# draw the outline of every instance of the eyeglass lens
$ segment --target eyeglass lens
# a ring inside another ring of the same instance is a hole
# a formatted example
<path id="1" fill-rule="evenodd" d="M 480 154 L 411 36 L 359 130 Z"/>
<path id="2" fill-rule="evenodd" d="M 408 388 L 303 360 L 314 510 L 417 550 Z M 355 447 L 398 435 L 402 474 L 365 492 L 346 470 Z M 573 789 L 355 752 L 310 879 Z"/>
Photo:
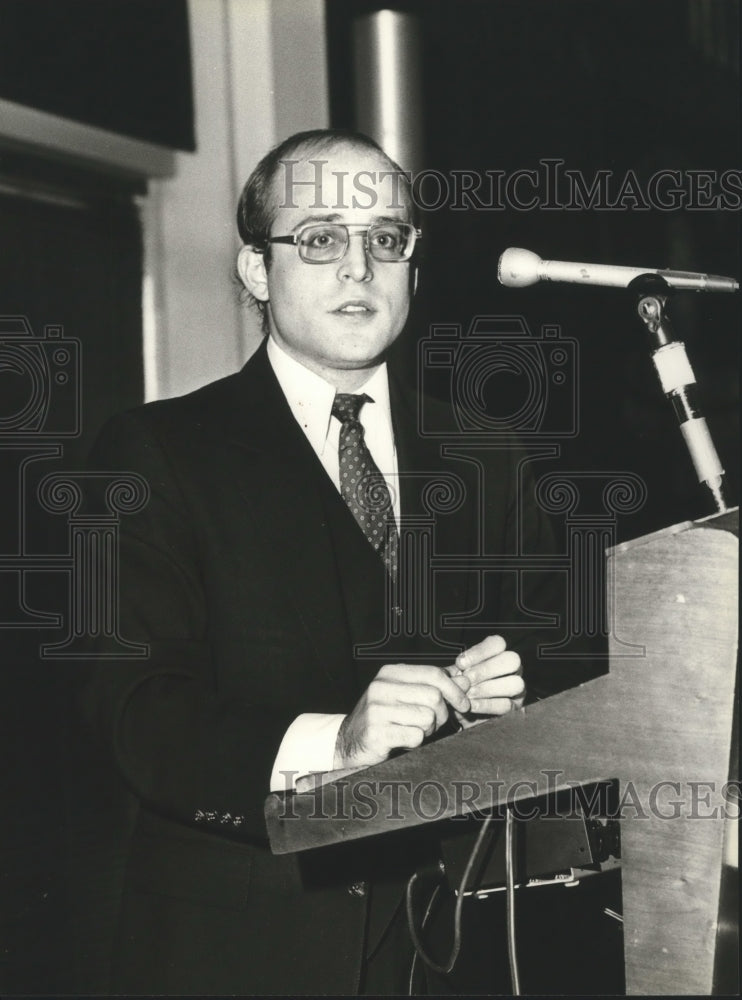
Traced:
<path id="1" fill-rule="evenodd" d="M 330 262 L 341 259 L 346 252 L 350 237 L 348 228 L 342 224 L 320 224 L 307 227 L 299 233 L 298 246 L 301 258 L 310 262 Z M 373 258 L 380 261 L 400 261 L 409 258 L 414 242 L 414 227 L 405 223 L 384 223 L 371 226 L 366 231 L 353 235 L 365 235 L 368 249 Z"/>

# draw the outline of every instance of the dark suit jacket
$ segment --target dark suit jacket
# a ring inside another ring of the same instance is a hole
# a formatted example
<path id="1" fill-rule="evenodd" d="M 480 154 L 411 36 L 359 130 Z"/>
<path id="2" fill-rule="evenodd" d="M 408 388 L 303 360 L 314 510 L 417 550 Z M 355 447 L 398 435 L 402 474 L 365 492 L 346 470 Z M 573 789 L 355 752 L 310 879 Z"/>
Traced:
<path id="1" fill-rule="evenodd" d="M 456 651 L 486 635 L 493 612 L 511 625 L 508 644 L 522 650 L 528 683 L 541 695 L 582 679 L 539 668 L 534 652 L 536 633 L 518 626 L 521 605 L 554 609 L 553 581 L 528 573 L 519 595 L 514 576 L 494 579 L 483 589 L 466 570 L 443 575 L 434 592 L 437 616 L 480 608 L 465 630 L 459 625 L 442 629 L 451 651 L 424 636 L 374 657 L 354 656 L 355 647 L 384 637 L 386 572 L 326 474 L 287 405 L 262 347 L 240 372 L 180 399 L 152 403 L 113 420 L 100 436 L 91 465 L 100 470 L 137 472 L 148 481 L 152 496 L 143 511 L 122 518 L 120 549 L 121 635 L 150 645 L 146 660 L 102 660 L 92 672 L 84 696 L 85 712 L 139 804 L 115 959 L 114 989 L 130 993 L 353 993 L 364 946 L 369 877 L 378 866 L 367 849 L 319 851 L 306 858 L 273 857 L 267 847 L 262 808 L 275 755 L 288 725 L 301 712 L 348 712 L 382 663 L 427 655 L 436 662 L 451 662 Z M 551 550 L 548 522 L 519 497 L 517 451 L 494 448 L 479 465 L 465 457 L 442 463 L 439 442 L 418 435 L 418 399 L 391 381 L 391 401 L 402 486 L 402 515 L 425 514 L 431 502 L 426 487 L 443 467 L 465 484 L 462 501 L 436 518 L 435 552 L 461 557 L 484 543 L 488 552 L 516 552 L 518 535 L 531 553 Z"/>

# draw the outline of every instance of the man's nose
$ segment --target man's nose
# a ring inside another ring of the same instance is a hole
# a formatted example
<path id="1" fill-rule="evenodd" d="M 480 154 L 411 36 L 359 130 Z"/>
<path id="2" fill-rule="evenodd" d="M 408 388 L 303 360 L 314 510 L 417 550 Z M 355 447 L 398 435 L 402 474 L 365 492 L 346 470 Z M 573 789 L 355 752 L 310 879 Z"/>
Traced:
<path id="1" fill-rule="evenodd" d="M 358 282 L 371 279 L 373 275 L 367 247 L 367 233 L 355 233 L 349 235 L 349 241 L 347 250 L 339 265 L 339 276 L 342 280 L 347 277 Z"/>

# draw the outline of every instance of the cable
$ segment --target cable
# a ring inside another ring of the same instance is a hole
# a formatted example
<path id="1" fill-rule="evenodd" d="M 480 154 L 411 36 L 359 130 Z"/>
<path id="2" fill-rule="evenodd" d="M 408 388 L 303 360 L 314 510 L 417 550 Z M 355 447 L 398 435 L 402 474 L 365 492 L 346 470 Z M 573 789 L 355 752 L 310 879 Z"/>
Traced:
<path id="1" fill-rule="evenodd" d="M 514 853 L 515 827 L 513 816 L 512 807 L 508 806 L 506 811 L 505 846 L 506 887 L 507 905 L 507 917 L 506 921 L 507 929 L 508 956 L 511 978 L 512 996 L 520 996 L 520 986 L 516 947 L 515 916 Z"/>
<path id="2" fill-rule="evenodd" d="M 427 907 L 421 923 L 420 932 L 424 931 L 428 920 L 432 911 L 434 903 L 441 888 L 440 882 L 434 889 L 432 893 Z M 408 984 L 408 995 L 413 997 L 414 978 L 419 954 L 416 948 L 413 954 L 410 970 Z"/>
<path id="3" fill-rule="evenodd" d="M 406 907 L 409 930 L 416 952 L 425 964 L 434 971 L 440 974 L 447 975 L 452 971 L 458 958 L 461 946 L 461 917 L 465 890 L 478 855 L 494 815 L 490 814 L 484 821 L 468 860 L 458 890 L 454 913 L 454 937 L 452 949 L 448 962 L 444 965 L 437 964 L 427 955 L 414 924 L 413 901 L 413 887 L 418 877 L 418 873 L 414 873 L 408 881 L 406 889 Z"/>

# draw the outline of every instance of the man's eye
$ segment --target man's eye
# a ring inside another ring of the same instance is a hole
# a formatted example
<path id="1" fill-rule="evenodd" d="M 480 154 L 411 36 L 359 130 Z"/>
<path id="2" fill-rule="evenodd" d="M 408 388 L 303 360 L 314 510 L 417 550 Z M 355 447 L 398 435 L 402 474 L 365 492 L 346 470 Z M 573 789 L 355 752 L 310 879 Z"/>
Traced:
<path id="1" fill-rule="evenodd" d="M 309 233 L 301 240 L 306 245 L 318 249 L 326 249 L 335 245 L 336 241 L 336 237 L 332 231 L 322 230 Z"/>
<path id="2" fill-rule="evenodd" d="M 400 232 L 395 228 L 389 228 L 374 231 L 371 241 L 373 245 L 382 249 L 389 249 L 398 246 L 400 242 Z"/>

